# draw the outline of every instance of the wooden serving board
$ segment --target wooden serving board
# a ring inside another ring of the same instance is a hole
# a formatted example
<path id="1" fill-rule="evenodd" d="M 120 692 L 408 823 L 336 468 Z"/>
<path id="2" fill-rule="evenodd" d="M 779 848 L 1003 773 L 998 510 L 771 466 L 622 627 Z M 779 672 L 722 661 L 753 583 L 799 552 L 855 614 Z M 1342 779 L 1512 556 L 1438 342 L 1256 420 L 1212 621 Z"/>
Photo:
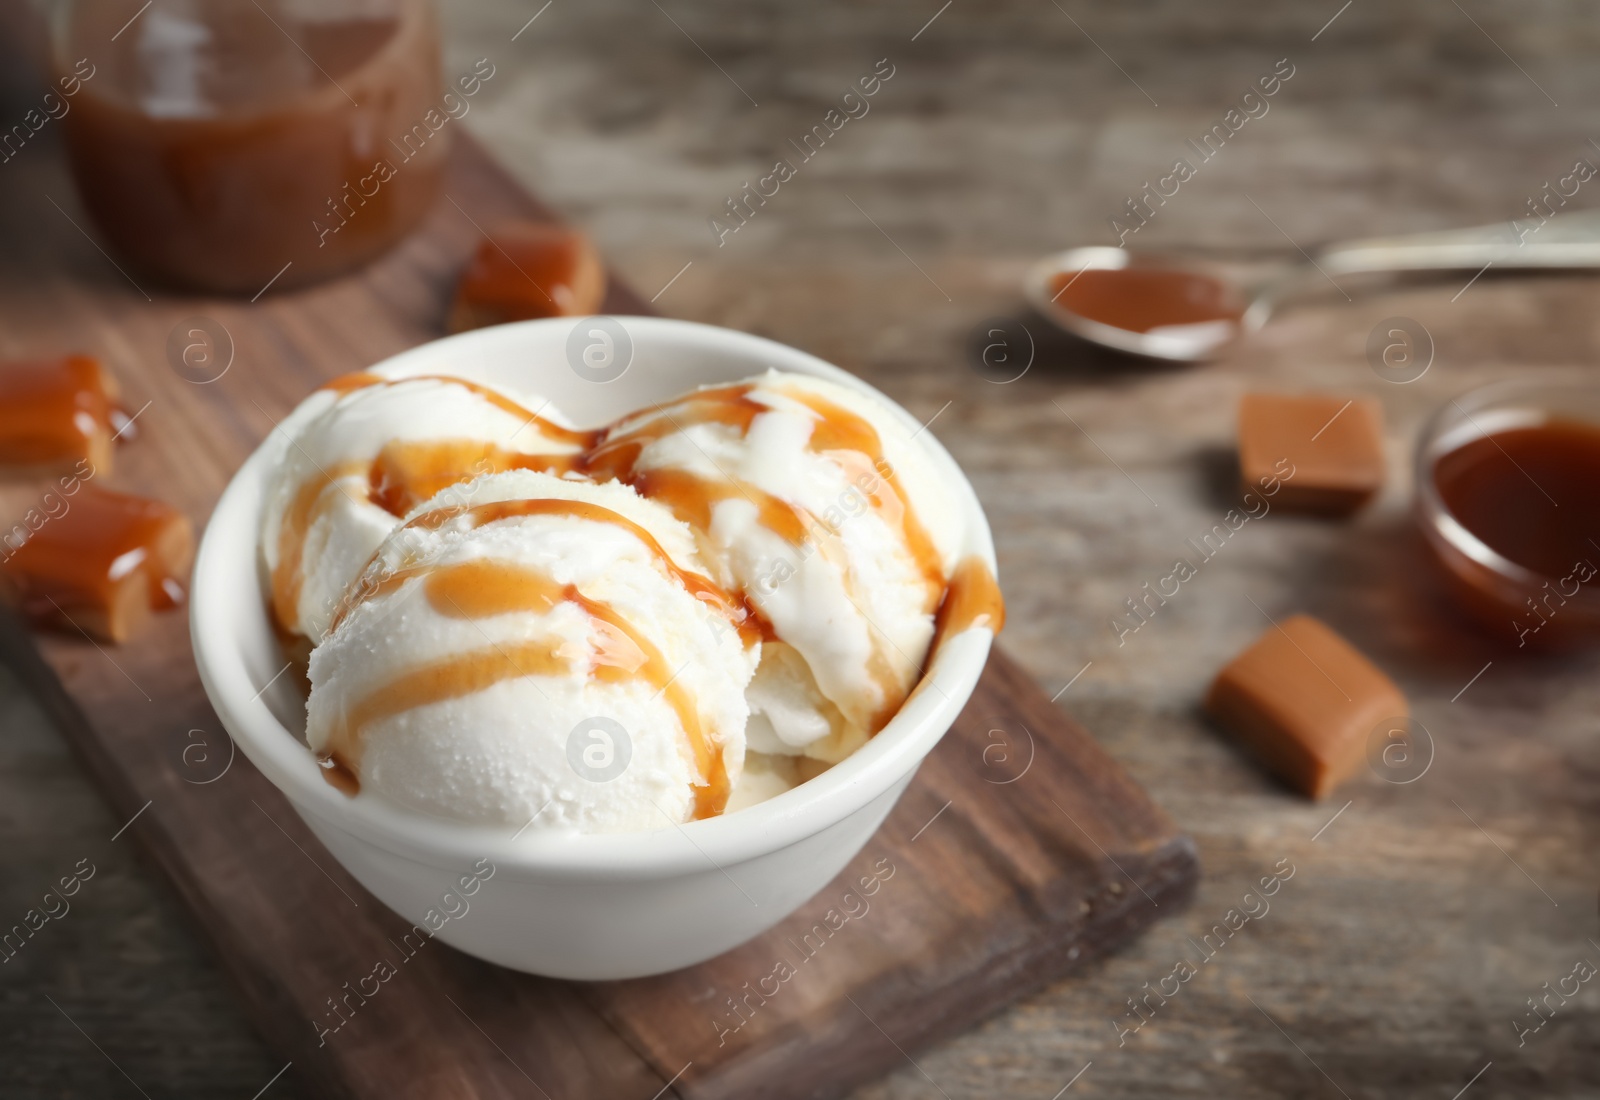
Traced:
<path id="1" fill-rule="evenodd" d="M 997 1009 L 1108 952 L 1187 900 L 1199 875 L 1194 847 L 1136 784 L 997 647 L 971 702 L 879 832 L 838 880 L 769 934 L 703 965 L 648 980 L 591 984 L 544 980 L 490 966 L 433 942 L 409 959 L 395 946 L 407 925 L 346 876 L 277 792 L 232 746 L 201 691 L 183 616 L 167 616 L 139 642 L 115 649 L 63 634 L 33 636 L 8 615 L 0 624 L 0 656 L 35 689 L 122 819 L 192 910 L 236 980 L 257 1026 L 307 1083 L 329 1096 L 368 1097 L 829 1097 L 905 1064 L 917 1048 L 967 1028 Z M 203 523 L 229 476 L 274 423 L 318 383 L 439 335 L 453 278 L 485 226 L 503 218 L 549 215 L 471 143 L 461 142 L 443 200 L 420 233 L 367 272 L 323 287 L 249 302 L 168 297 L 125 276 L 91 240 L 60 163 L 43 148 L 0 175 L 0 356 L 79 350 L 102 354 L 122 381 L 141 436 L 123 448 L 104 484 L 162 496 Z M 168 339 L 198 316 L 221 323 L 235 348 L 231 367 L 204 384 L 172 367 Z M 317 1025 L 334 1022 L 329 1004 L 383 962 L 399 972 L 320 1044 Z M 607 309 L 621 314 L 648 310 L 628 289 L 613 286 Z"/>

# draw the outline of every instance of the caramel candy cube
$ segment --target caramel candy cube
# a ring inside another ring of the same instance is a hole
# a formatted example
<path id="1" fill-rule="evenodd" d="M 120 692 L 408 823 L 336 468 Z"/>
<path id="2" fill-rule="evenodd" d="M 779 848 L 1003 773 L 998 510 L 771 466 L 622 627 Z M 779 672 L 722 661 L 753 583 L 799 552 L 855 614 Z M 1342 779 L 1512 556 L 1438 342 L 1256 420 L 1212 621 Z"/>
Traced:
<path id="1" fill-rule="evenodd" d="M 1291 787 L 1314 799 L 1320 799 L 1361 767 L 1372 731 L 1387 720 L 1407 717 L 1408 703 L 1396 684 L 1328 626 L 1313 617 L 1298 614 L 1269 629 L 1216 676 L 1205 701 L 1206 711 L 1256 754 L 1265 765 Z"/>
<path id="2" fill-rule="evenodd" d="M 136 634 L 155 611 L 178 606 L 185 598 L 184 583 L 194 556 L 194 533 L 188 517 L 160 501 L 80 485 L 73 494 L 54 496 L 47 512 L 33 511 L 8 531 L 0 531 L 0 574 L 10 595 L 29 618 L 41 624 L 82 631 L 106 641 L 123 642 Z"/>
<path id="3" fill-rule="evenodd" d="M 97 359 L 82 354 L 63 357 L 0 363 L 0 465 L 47 470 L 66 470 L 85 460 L 100 474 L 109 470 L 113 438 L 118 427 L 127 422 L 117 404 L 118 394 L 114 380 Z"/>
<path id="4" fill-rule="evenodd" d="M 601 307 L 607 282 L 599 254 L 585 235 L 573 229 L 552 223 L 522 222 L 499 226 L 483 241 L 459 282 L 449 324 L 452 332 L 521 320 L 596 313 Z"/>
<path id="5" fill-rule="evenodd" d="M 1346 515 L 1366 504 L 1383 484 L 1385 472 L 1382 444 L 1381 408 L 1375 400 L 1322 395 L 1292 395 L 1248 393 L 1241 400 L 1238 418 L 1238 448 L 1242 484 L 1249 490 L 1276 478 L 1283 488 L 1273 503 L 1288 509 L 1327 515 Z"/>

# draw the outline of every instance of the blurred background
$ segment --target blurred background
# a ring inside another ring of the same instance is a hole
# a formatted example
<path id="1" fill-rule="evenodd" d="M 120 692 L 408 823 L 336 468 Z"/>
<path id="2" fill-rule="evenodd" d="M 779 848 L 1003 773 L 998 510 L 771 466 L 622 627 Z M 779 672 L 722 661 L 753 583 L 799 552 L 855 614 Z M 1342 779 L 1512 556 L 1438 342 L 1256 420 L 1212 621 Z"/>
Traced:
<path id="1" fill-rule="evenodd" d="M 453 0 L 439 6 L 447 74 L 491 58 L 496 70 L 461 121 L 521 182 L 595 239 L 614 273 L 667 313 L 787 341 L 859 373 L 926 419 L 973 478 L 993 522 L 1010 612 L 1005 643 L 1039 681 L 1071 710 L 1198 841 L 1206 875 L 1198 900 L 1113 959 L 1034 997 L 858 1094 L 863 1098 L 1053 1097 L 1090 1060 L 1071 1095 L 1237 1097 L 1593 1096 L 1600 1087 L 1600 982 L 1586 988 L 1524 1044 L 1513 1022 L 1581 957 L 1599 961 L 1594 854 L 1600 841 L 1599 678 L 1592 658 L 1511 659 L 1460 627 L 1413 571 L 1405 469 L 1420 421 L 1451 394 L 1534 367 L 1592 379 L 1600 329 L 1594 278 L 1556 276 L 1415 281 L 1345 300 L 1330 290 L 1287 312 L 1221 364 L 1154 370 L 1083 348 L 1050 350 L 1016 383 L 998 387 L 974 368 L 973 340 L 992 318 L 1020 315 L 1022 272 L 1042 254 L 1079 244 L 1115 245 L 1126 206 L 1284 60 L 1293 78 L 1127 242 L 1129 248 L 1187 251 L 1246 271 L 1345 238 L 1511 221 L 1580 158 L 1600 163 L 1600 11 L 1557 0 L 1507 7 L 1470 0 L 1124 4 L 1062 0 L 775 4 L 706 0 Z M 257 1041 L 191 919 L 131 850 L 105 848 L 111 815 L 19 683 L 0 673 L 0 918 L 25 909 L 58 868 L 89 854 L 101 875 L 50 939 L 0 969 L 0 1076 L 8 1096 L 122 1096 L 137 1089 L 42 997 L 71 995 L 75 1019 L 132 1078 L 164 1096 L 251 1096 L 282 1064 Z M 1260 631 L 1245 594 L 1267 607 L 1321 613 L 1404 682 L 1440 753 L 1426 784 L 1355 783 L 1347 815 L 1311 840 L 1339 804 L 1306 805 L 1263 777 L 1197 717 L 1196 701 L 1220 659 Z M 1171 551 L 1224 508 L 1229 472 L 1217 473 L 1239 392 L 1253 386 L 1361 391 L 1385 400 L 1392 485 L 1353 529 L 1288 519 L 1209 573 L 1203 590 L 1122 648 L 1107 624 L 1129 592 L 1170 566 Z M 1231 955 L 1122 1045 L 1114 1019 L 1281 857 L 1304 875 Z M 883 58 L 894 68 L 882 91 L 737 232 L 719 237 L 711 221 Z M 1413 317 L 1430 331 L 1438 356 L 1425 384 L 1397 388 L 1372 373 L 1364 348 L 1375 323 Z M 0 119 L 20 118 L 41 92 L 26 63 L 33 20 L 20 0 L 3 0 Z M 62 156 L 54 125 L 16 159 Z M 271 1097 L 303 1096 L 292 1072 L 271 1084 Z M 23 177 L 0 163 L 0 203 Z M 1093 446 L 1051 404 L 1056 400 L 1093 433 Z"/>

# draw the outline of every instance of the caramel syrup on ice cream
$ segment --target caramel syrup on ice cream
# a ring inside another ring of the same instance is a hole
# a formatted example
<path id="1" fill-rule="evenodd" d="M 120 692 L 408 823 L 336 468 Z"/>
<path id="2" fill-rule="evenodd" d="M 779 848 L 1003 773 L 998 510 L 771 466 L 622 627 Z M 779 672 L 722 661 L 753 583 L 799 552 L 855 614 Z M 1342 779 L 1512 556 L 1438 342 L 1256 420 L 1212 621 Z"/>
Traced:
<path id="1" fill-rule="evenodd" d="M 745 436 L 757 417 L 775 410 L 756 398 L 757 383 L 703 389 L 594 433 L 562 428 L 491 389 L 446 376 L 426 376 L 465 386 L 501 408 L 538 425 L 546 437 L 577 448 L 566 454 L 526 454 L 463 439 L 391 443 L 370 463 L 336 467 L 312 479 L 298 492 L 282 524 L 279 567 L 274 579 L 275 608 L 287 623 L 297 607 L 301 546 L 336 480 L 359 476 L 371 501 L 399 516 L 450 484 L 484 473 L 526 469 L 624 482 L 700 532 L 709 531 L 716 504 L 738 498 L 755 504 L 760 523 L 795 546 L 811 541 L 820 553 L 839 561 L 835 535 L 806 510 L 733 476 L 708 477 L 670 466 L 639 470 L 640 455 L 650 443 L 697 425 L 717 424 Z M 698 768 L 696 817 L 721 813 L 730 789 L 721 752 L 701 724 L 697 707 L 654 647 L 611 608 L 518 565 L 476 562 L 459 565 L 404 567 L 382 576 L 371 564 L 335 613 L 331 629 L 337 629 L 355 605 L 420 577 L 432 607 L 451 617 L 474 618 L 514 611 L 545 612 L 562 602 L 574 602 L 590 616 L 597 659 L 594 675 L 602 679 L 643 677 L 663 691 L 680 719 Z M 878 432 L 866 419 L 814 394 L 791 394 L 816 417 L 807 448 L 839 463 L 846 471 L 878 470 L 865 494 L 872 508 L 901 538 L 926 586 L 925 611 L 937 614 L 935 644 L 974 625 L 1000 629 L 1004 608 L 992 574 L 982 559 L 968 558 L 946 580 L 937 548 L 890 468 Z M 502 645 L 460 654 L 420 669 L 409 669 L 356 705 L 334 736 L 325 775 L 343 790 L 354 791 L 361 730 L 377 721 L 428 703 L 469 694 L 508 678 L 531 674 L 560 675 L 572 670 L 568 659 L 546 642 L 533 641 L 508 655 Z M 563 515 L 623 527 L 647 546 L 663 569 L 737 628 L 747 645 L 779 637 L 743 592 L 731 593 L 709 578 L 677 567 L 648 532 L 622 515 L 586 502 L 536 498 L 436 510 L 414 518 L 409 525 L 436 529 L 464 516 L 473 526 L 532 515 Z M 886 701 L 872 720 L 871 733 L 880 730 L 904 703 L 916 671 L 897 672 L 889 641 L 875 631 L 869 669 Z M 341 394 L 368 386 L 410 381 L 357 373 L 324 387 Z"/>

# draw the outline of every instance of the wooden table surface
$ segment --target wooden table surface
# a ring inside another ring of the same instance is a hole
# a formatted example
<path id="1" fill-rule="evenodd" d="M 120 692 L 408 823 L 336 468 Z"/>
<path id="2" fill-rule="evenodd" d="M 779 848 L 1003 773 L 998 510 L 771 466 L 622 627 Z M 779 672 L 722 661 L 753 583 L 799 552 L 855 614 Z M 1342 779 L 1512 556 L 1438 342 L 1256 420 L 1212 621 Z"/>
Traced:
<path id="1" fill-rule="evenodd" d="M 448 5 L 449 70 L 489 56 L 497 69 L 465 122 L 557 209 L 595 234 L 614 266 L 670 315 L 725 324 L 790 342 L 860 373 L 924 417 L 972 476 L 993 522 L 1010 610 L 1009 649 L 1074 713 L 1199 842 L 1206 877 L 1195 903 L 1111 961 L 1028 1000 L 969 1035 L 925 1052 L 860 1097 L 1058 1097 L 1244 1097 L 1581 1097 L 1600 1090 L 1600 982 L 1589 982 L 1533 1033 L 1529 1001 L 1600 955 L 1595 851 L 1600 850 L 1600 661 L 1511 655 L 1472 633 L 1441 602 L 1407 521 L 1409 453 L 1423 418 L 1454 393 L 1533 370 L 1594 379 L 1600 278 L 1462 276 L 1386 289 L 1352 281 L 1289 310 L 1225 362 L 1161 371 L 1063 344 L 1024 318 L 1038 349 L 1026 374 L 1006 385 L 972 367 L 990 319 L 1019 315 L 1019 275 L 1037 254 L 1075 244 L 1116 244 L 1110 221 L 1242 96 L 1286 57 L 1295 75 L 1128 243 L 1258 266 L 1336 238 L 1509 220 L 1582 157 L 1600 165 L 1600 17 L 1572 4 L 1497 11 L 1479 0 L 1299 5 L 1015 3 L 765 5 L 483 0 Z M 0 968 L 0 1091 L 7 1096 L 299 1096 L 299 1085 L 248 1028 L 191 921 L 136 853 L 18 684 L 0 686 L 0 924 L 10 925 L 83 859 L 96 869 L 64 913 Z M 1262 776 L 1197 714 L 1196 702 L 1217 666 L 1274 618 L 1300 609 L 1324 616 L 1400 680 L 1435 746 L 1427 774 L 1407 785 L 1365 772 L 1325 804 L 1309 805 Z M 1119 640 L 1111 618 L 1233 504 L 1230 443 L 1236 397 L 1248 387 L 1369 394 L 1383 402 L 1392 481 L 1374 508 L 1345 524 L 1274 515 L 1250 522 L 1147 625 Z M 1364 349 L 1376 323 L 1398 315 L 1424 325 L 1436 348 L 1428 373 L 1406 386 L 1379 378 Z M 876 96 L 807 162 L 791 146 L 883 58 L 894 68 Z M 782 157 L 797 170 L 740 230 L 718 240 L 708 220 Z M 1256 885 L 1287 865 L 1295 875 L 1206 962 L 1196 946 Z M 1138 1027 L 1128 1008 L 1187 959 L 1198 972 Z M 1589 182 L 1562 212 L 1590 206 Z M 0 190 L 26 178 L 2 164 Z M 44 138 L 25 157 L 58 156 Z"/>

